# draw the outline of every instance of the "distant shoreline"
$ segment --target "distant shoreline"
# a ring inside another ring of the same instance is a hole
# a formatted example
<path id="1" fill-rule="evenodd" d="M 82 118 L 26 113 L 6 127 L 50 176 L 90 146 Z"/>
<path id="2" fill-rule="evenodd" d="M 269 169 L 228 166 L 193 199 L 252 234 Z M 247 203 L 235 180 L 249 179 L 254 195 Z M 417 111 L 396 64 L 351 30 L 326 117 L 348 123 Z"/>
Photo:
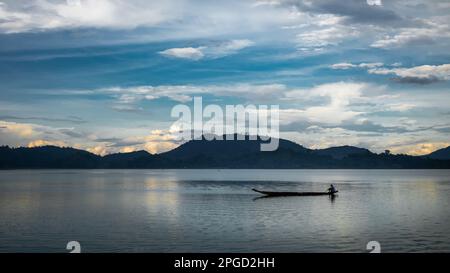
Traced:
<path id="1" fill-rule="evenodd" d="M 111 154 L 103 156 L 97 155 L 84 150 L 66 147 L 47 146 L 28 148 L 11 148 L 6 146 L 0 147 L 0 169 L 140 169 L 289 169 L 444 169 L 450 169 L 450 147 L 442 149 L 425 156 L 413 156 L 401 154 L 392 154 L 388 150 L 381 154 L 374 153 L 367 149 L 351 146 L 344 146 L 321 149 L 309 149 L 288 140 L 280 139 L 278 149 L 270 152 L 260 150 L 261 140 L 223 141 L 202 139 L 188 142 L 172 150 L 161 154 L 151 154 L 145 151 Z"/>

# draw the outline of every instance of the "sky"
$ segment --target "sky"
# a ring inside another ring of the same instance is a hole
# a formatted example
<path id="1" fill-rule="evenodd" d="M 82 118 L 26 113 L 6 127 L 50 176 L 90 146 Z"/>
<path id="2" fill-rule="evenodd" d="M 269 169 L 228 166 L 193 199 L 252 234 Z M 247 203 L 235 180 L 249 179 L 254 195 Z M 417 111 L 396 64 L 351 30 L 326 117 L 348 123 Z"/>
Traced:
<path id="1" fill-rule="evenodd" d="M 450 2 L 445 0 L 314 0 L 229 0 L 225 1 L 189 0 L 144 1 L 136 0 L 0 0 L 0 145 L 35 147 L 45 145 L 69 146 L 87 150 L 100 155 L 117 152 L 129 152 L 144 149 L 152 153 L 160 153 L 181 145 L 173 135 L 171 108 L 180 103 L 191 105 L 194 96 L 202 96 L 204 104 L 256 104 L 280 105 L 280 136 L 309 148 L 322 148 L 345 145 L 360 146 L 378 153 L 388 149 L 395 153 L 422 155 L 450 145 L 450 82 Z"/>

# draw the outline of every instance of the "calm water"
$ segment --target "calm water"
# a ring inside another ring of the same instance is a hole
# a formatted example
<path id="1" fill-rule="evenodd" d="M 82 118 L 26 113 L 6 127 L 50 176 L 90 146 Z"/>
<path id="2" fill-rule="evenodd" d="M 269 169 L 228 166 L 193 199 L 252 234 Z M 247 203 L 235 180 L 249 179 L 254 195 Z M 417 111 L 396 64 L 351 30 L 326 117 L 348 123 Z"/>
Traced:
<path id="1" fill-rule="evenodd" d="M 450 251 L 450 170 L 74 170 L 42 170 L 38 171 L 0 171 L 0 252 L 66 252 L 65 247 L 68 241 L 75 240 L 80 242 L 84 252 L 364 252 L 368 241 L 379 240 L 383 252 L 406 252 Z M 253 200 L 260 195 L 252 192 L 250 188 L 290 191 L 320 191 L 325 189 L 333 182 L 341 192 L 333 201 L 327 196 L 270 198 Z"/>

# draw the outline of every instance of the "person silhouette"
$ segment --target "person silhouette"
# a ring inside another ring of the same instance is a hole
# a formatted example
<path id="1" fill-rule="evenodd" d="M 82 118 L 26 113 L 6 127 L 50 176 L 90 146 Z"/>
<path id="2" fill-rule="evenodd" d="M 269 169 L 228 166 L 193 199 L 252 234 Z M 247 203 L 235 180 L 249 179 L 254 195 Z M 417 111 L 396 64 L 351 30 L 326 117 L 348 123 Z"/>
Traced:
<path id="1" fill-rule="evenodd" d="M 333 194 L 337 192 L 337 191 L 333 184 L 331 184 L 329 189 L 328 187 L 328 192 Z"/>

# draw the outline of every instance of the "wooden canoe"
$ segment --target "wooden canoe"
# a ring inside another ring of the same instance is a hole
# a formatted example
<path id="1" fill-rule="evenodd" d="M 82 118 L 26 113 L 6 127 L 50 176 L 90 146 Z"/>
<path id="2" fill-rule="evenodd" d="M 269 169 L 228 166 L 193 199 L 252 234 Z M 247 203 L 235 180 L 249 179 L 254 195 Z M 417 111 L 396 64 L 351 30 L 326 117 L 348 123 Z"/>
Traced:
<path id="1" fill-rule="evenodd" d="M 317 196 L 330 195 L 334 195 L 339 191 L 333 192 L 282 192 L 266 191 L 262 191 L 255 189 L 251 189 L 254 191 L 262 194 L 268 196 Z"/>

